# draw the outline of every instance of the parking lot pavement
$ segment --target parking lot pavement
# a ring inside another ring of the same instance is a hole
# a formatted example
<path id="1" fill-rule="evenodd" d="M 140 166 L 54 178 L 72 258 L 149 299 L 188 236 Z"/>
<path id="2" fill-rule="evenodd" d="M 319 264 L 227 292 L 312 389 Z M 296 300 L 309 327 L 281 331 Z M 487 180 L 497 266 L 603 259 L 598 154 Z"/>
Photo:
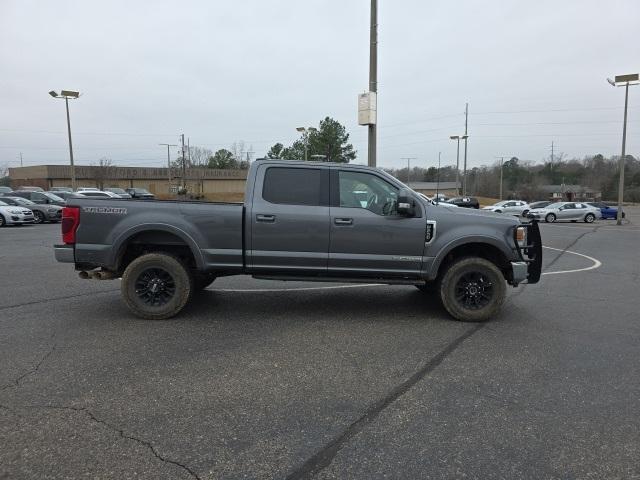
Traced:
<path id="1" fill-rule="evenodd" d="M 614 223 L 542 225 L 546 272 L 539 284 L 512 289 L 501 315 L 488 323 L 476 325 L 451 321 L 435 299 L 408 287 L 273 283 L 239 276 L 217 280 L 175 320 L 154 322 L 132 318 L 119 298 L 118 282 L 78 280 L 70 267 L 54 262 L 50 245 L 57 241 L 59 226 L 47 225 L 0 230 L 0 243 L 4 274 L 0 283 L 0 478 L 363 478 L 631 478 L 640 476 L 640 363 L 638 310 L 640 215 L 628 209 L 630 223 L 618 229 Z"/>

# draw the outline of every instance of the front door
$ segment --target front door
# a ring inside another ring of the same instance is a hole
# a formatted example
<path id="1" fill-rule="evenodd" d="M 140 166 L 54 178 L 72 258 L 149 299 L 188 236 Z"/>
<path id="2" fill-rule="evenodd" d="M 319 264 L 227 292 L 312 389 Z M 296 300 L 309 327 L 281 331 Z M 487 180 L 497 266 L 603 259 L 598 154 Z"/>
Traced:
<path id="1" fill-rule="evenodd" d="M 399 216 L 395 211 L 399 189 L 382 176 L 373 172 L 354 169 L 342 169 L 334 167 L 331 172 L 331 188 L 330 227 L 331 231 L 329 255 L 329 273 L 353 276 L 380 276 L 406 278 L 419 278 L 425 242 L 426 224 L 425 213 L 419 205 L 417 215 L 413 217 Z"/>
<path id="2" fill-rule="evenodd" d="M 250 217 L 249 226 L 250 243 L 247 247 L 248 264 L 254 271 L 265 270 L 294 274 L 303 273 L 325 273 L 327 269 L 330 230 L 329 225 L 329 167 L 287 166 L 266 164 L 259 167 L 256 178 L 256 189 L 253 193 L 253 201 L 247 213 Z"/>

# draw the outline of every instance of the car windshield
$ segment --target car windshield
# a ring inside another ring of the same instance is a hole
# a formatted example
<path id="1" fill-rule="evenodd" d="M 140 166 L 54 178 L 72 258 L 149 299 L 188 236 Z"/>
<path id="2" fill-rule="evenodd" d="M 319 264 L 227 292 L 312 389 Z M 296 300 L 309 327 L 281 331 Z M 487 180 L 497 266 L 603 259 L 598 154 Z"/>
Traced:
<path id="1" fill-rule="evenodd" d="M 50 199 L 50 200 L 63 202 L 64 200 L 64 199 L 54 194 L 48 192 L 44 192 L 43 195 L 44 195 Z"/>
<path id="2" fill-rule="evenodd" d="M 509 202 L 507 201 L 501 201 L 496 203 L 492 206 L 494 207 L 497 207 L 506 205 Z"/>
<path id="3" fill-rule="evenodd" d="M 4 202 L 0 201 L 0 206 L 8 206 L 8 204 Z"/>
<path id="4" fill-rule="evenodd" d="M 566 203 L 564 202 L 558 202 L 550 204 L 547 206 L 543 208 L 552 209 L 557 209 Z"/>
<path id="5" fill-rule="evenodd" d="M 12 199 L 19 204 L 26 205 L 35 205 L 35 203 L 30 200 L 24 198 L 18 197 Z"/>
<path id="6" fill-rule="evenodd" d="M 151 192 L 147 191 L 149 190 L 136 188 L 135 190 L 134 188 L 135 193 L 145 194 L 149 194 Z"/>
<path id="7" fill-rule="evenodd" d="M 119 188 L 109 188 L 105 190 L 108 191 L 119 194 L 123 194 L 126 193 L 123 189 Z"/>

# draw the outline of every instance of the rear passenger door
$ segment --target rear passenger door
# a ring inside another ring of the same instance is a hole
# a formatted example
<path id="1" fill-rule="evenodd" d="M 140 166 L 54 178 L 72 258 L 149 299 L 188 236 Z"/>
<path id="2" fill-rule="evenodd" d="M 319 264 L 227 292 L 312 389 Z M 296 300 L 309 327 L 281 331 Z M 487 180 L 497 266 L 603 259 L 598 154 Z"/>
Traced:
<path id="1" fill-rule="evenodd" d="M 324 273 L 327 269 L 330 230 L 329 225 L 329 168 L 320 166 L 305 166 L 273 164 L 266 164 L 258 167 L 253 195 L 253 200 L 248 213 L 250 217 L 250 245 L 248 245 L 248 263 L 254 271 L 264 270 L 295 273 Z"/>

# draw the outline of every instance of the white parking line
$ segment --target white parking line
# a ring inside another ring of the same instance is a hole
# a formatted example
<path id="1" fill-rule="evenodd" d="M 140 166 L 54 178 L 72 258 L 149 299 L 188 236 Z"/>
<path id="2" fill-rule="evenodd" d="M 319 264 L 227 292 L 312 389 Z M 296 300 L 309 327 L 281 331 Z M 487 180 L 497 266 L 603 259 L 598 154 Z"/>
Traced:
<path id="1" fill-rule="evenodd" d="M 599 268 L 602 264 L 599 260 L 584 254 L 567 250 L 560 249 L 552 247 L 543 246 L 543 248 L 568 253 L 586 258 L 594 263 L 593 265 L 584 268 L 560 271 L 545 272 L 541 275 L 547 275 L 569 273 L 573 273 L 591 270 Z"/>

